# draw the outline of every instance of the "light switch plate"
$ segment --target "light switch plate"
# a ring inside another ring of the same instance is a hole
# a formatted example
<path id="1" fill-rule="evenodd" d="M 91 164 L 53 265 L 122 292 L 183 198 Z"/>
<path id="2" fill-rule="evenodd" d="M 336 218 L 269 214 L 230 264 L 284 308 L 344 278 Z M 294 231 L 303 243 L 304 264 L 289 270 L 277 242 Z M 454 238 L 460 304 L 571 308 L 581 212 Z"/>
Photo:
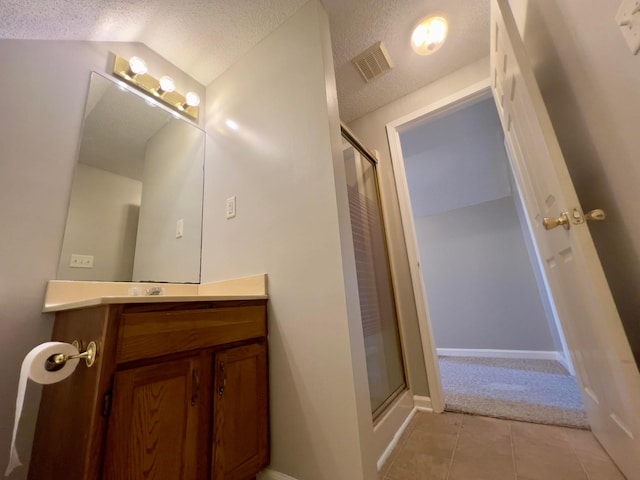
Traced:
<path id="1" fill-rule="evenodd" d="M 184 234 L 184 219 L 181 219 L 177 221 L 176 228 L 176 238 L 182 238 Z"/>
<path id="2" fill-rule="evenodd" d="M 615 18 L 621 30 L 622 34 L 632 53 L 634 56 L 640 52 L 640 0 L 623 0 L 619 8 Z"/>
<path id="3" fill-rule="evenodd" d="M 226 218 L 228 219 L 232 218 L 236 216 L 236 197 L 234 196 L 226 199 Z"/>

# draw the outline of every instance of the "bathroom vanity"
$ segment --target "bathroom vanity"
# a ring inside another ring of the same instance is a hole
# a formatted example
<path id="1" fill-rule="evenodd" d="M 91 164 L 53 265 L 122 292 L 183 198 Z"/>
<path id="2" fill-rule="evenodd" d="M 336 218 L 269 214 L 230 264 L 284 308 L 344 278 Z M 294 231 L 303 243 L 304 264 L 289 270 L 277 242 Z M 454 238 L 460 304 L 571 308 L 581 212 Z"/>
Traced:
<path id="1" fill-rule="evenodd" d="M 69 479 L 79 480 L 140 480 L 144 479 L 171 480 L 249 480 L 269 464 L 268 382 L 266 297 L 230 297 L 201 296 L 184 298 L 104 298 L 57 310 L 52 339 L 65 342 L 80 341 L 81 352 L 91 340 L 99 346 L 95 362 L 90 368 L 82 360 L 71 376 L 62 382 L 44 386 L 32 454 L 29 480 Z"/>

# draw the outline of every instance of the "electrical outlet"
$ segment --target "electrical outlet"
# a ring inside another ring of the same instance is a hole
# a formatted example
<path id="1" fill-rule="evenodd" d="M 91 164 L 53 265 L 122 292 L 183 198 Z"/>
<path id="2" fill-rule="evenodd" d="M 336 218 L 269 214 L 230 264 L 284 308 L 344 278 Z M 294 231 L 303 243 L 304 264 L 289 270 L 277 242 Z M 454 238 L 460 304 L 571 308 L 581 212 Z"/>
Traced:
<path id="1" fill-rule="evenodd" d="M 181 219 L 177 221 L 176 228 L 176 238 L 182 238 L 184 234 L 184 219 Z"/>
<path id="2" fill-rule="evenodd" d="M 226 218 L 228 219 L 232 218 L 236 216 L 236 197 L 234 196 L 226 199 Z"/>
<path id="3" fill-rule="evenodd" d="M 90 255 L 86 255 L 72 254 L 71 257 L 69 266 L 72 268 L 93 268 L 94 256 Z"/>

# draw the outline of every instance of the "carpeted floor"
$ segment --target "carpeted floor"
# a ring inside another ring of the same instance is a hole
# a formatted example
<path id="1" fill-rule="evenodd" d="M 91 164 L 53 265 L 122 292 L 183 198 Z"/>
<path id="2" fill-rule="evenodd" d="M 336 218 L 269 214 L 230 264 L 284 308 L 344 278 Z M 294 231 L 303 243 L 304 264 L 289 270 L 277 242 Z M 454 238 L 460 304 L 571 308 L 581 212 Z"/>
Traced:
<path id="1" fill-rule="evenodd" d="M 577 382 L 559 362 L 551 360 L 536 360 L 464 357 L 443 357 L 439 358 L 446 410 L 529 422 L 589 429 L 589 425 L 584 409 Z"/>

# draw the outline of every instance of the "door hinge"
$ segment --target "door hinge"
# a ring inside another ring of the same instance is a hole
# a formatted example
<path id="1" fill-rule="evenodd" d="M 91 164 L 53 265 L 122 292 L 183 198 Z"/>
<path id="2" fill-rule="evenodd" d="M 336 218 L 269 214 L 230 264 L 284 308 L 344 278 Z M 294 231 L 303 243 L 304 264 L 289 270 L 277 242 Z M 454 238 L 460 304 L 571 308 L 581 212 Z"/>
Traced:
<path id="1" fill-rule="evenodd" d="M 111 407 L 112 401 L 112 394 L 113 393 L 109 392 L 104 395 L 103 402 L 103 408 L 102 415 L 107 418 L 110 414 Z"/>

